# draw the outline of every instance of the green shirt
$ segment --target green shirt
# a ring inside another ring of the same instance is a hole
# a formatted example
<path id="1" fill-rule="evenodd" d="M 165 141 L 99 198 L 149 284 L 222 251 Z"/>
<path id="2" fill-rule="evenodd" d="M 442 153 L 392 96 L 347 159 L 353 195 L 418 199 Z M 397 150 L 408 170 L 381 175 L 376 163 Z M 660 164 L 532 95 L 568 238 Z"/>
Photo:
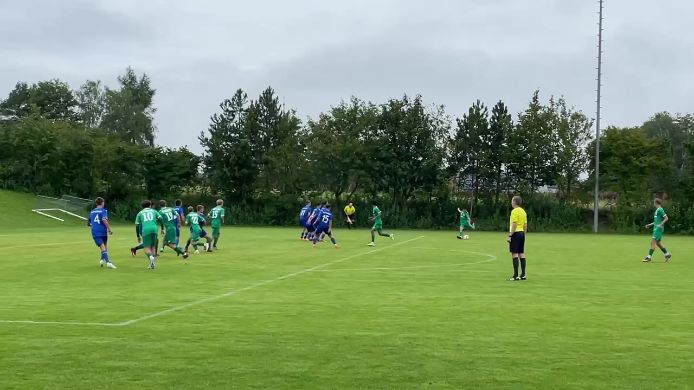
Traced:
<path id="1" fill-rule="evenodd" d="M 164 225 L 166 229 L 175 229 L 176 225 L 176 221 L 178 220 L 178 216 L 176 210 L 172 208 L 168 207 L 163 207 L 159 211 L 163 219 Z"/>
<path id="2" fill-rule="evenodd" d="M 470 218 L 469 214 L 465 211 L 464 211 L 460 213 L 460 223 L 462 224 L 469 223 Z"/>
<path id="3" fill-rule="evenodd" d="M 373 206 L 373 211 L 372 209 L 374 221 L 377 225 L 378 224 L 382 223 L 382 215 L 381 211 L 377 206 Z"/>
<path id="4" fill-rule="evenodd" d="M 186 219 L 186 223 L 194 230 L 201 230 L 201 228 L 199 224 L 200 222 L 200 215 L 196 212 L 194 211 L 187 214 Z"/>
<path id="5" fill-rule="evenodd" d="M 149 208 L 145 208 L 138 213 L 136 217 L 135 224 L 141 226 L 141 232 L 143 236 L 150 234 L 157 234 L 158 230 L 158 223 L 162 220 L 162 216 L 156 210 Z"/>
<path id="6" fill-rule="evenodd" d="M 220 227 L 225 214 L 224 208 L 221 206 L 216 206 L 211 210 L 209 214 L 211 218 L 211 223 L 212 227 Z"/>
<path id="7" fill-rule="evenodd" d="M 663 229 L 658 225 L 661 225 L 663 222 L 666 216 L 666 214 L 663 208 L 659 207 L 655 212 L 654 219 L 654 224 L 653 228 L 656 229 Z"/>

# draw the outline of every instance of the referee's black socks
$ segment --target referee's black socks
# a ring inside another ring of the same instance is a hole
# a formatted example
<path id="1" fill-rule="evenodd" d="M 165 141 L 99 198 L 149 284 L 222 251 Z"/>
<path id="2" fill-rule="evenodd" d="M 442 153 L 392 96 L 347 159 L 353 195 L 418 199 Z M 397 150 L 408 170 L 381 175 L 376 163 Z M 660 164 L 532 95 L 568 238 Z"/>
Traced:
<path id="1" fill-rule="evenodd" d="M 524 277 L 526 274 L 526 258 L 520 258 L 521 276 L 522 277 Z"/>
<path id="2" fill-rule="evenodd" d="M 514 273 L 513 277 L 516 278 L 518 277 L 519 262 L 519 258 L 515 257 L 513 257 L 513 263 Z M 525 264 L 524 262 L 523 264 Z"/>

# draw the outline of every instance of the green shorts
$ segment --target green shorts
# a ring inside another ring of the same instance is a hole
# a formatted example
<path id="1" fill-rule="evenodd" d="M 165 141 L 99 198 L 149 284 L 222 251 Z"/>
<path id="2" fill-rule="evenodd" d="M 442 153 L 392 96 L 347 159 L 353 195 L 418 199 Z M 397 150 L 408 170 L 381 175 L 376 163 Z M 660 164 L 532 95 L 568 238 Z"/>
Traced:
<path id="1" fill-rule="evenodd" d="M 177 240 L 177 232 L 175 227 L 171 227 L 173 228 L 167 228 L 165 232 L 165 235 L 163 241 L 163 245 L 176 244 Z"/>
<path id="2" fill-rule="evenodd" d="M 198 241 L 202 232 L 202 230 L 200 229 L 194 229 L 192 230 L 191 231 L 191 241 Z"/>
<path id="3" fill-rule="evenodd" d="M 212 236 L 215 237 L 219 237 L 220 235 L 221 230 L 221 226 L 212 226 Z"/>
<path id="4" fill-rule="evenodd" d="M 142 243 L 145 248 L 147 248 L 156 247 L 157 245 L 158 238 L 157 237 L 157 233 L 149 233 L 147 234 L 143 234 L 142 239 Z"/>
<path id="5" fill-rule="evenodd" d="M 652 235 L 652 239 L 653 239 L 659 242 L 662 241 L 664 232 L 664 229 L 659 229 L 655 228 L 657 229 L 653 229 Z"/>
<path id="6" fill-rule="evenodd" d="M 383 229 L 383 225 L 382 222 L 379 222 L 374 224 L 372 230 L 374 230 L 379 231 Z"/>

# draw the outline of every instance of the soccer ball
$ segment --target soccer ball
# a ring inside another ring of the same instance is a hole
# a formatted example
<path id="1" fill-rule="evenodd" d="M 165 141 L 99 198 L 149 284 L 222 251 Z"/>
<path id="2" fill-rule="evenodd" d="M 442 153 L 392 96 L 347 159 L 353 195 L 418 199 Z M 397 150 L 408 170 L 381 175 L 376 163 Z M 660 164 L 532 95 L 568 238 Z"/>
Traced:
<path id="1" fill-rule="evenodd" d="M 463 240 L 469 240 L 470 239 L 469 235 L 464 235 L 463 238 Z"/>

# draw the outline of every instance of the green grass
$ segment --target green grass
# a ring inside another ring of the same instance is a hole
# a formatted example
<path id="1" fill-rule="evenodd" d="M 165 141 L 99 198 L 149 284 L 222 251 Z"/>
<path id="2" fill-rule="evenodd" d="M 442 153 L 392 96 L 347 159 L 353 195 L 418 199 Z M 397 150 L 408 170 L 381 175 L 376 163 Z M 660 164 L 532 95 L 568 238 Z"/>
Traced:
<path id="1" fill-rule="evenodd" d="M 4 389 L 53 388 L 256 388 L 260 389 L 293 388 L 470 388 L 517 389 L 614 388 L 671 389 L 691 387 L 694 382 L 694 346 L 691 327 L 694 322 L 693 270 L 688 255 L 694 248 L 689 238 L 665 237 L 675 257 L 671 263 L 641 264 L 648 237 L 532 234 L 528 237 L 529 281 L 507 282 L 511 269 L 503 234 L 473 233 L 471 241 L 457 241 L 453 232 L 398 231 L 397 241 L 379 240 L 377 249 L 367 248 L 368 231 L 336 231 L 343 248 L 336 250 L 326 244 L 315 250 L 296 239 L 296 229 L 225 228 L 218 253 L 193 256 L 186 265 L 169 251 L 159 259 L 157 271 L 149 272 L 144 257 L 131 258 L 127 250 L 134 240 L 131 227 L 117 227 L 111 241 L 111 254 L 119 270 L 99 269 L 97 252 L 85 227 L 46 228 L 37 230 L 3 229 L 0 233 L 0 320 L 101 323 L 121 326 L 0 322 L 0 387 Z"/>

